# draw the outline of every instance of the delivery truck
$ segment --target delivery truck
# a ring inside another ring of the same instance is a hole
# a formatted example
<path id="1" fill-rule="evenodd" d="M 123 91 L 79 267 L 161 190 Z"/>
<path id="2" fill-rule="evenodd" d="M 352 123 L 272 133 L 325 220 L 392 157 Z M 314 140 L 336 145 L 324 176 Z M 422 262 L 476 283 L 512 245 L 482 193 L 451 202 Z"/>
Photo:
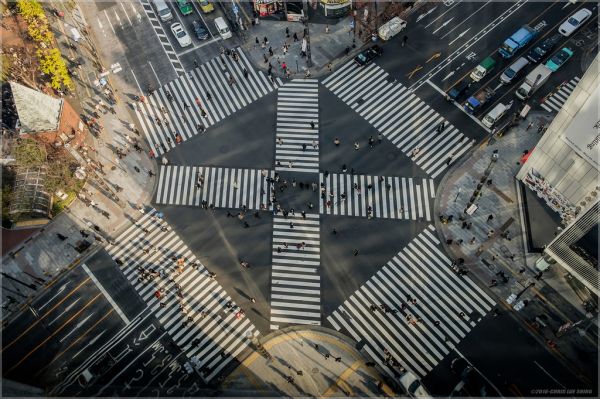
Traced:
<path id="1" fill-rule="evenodd" d="M 382 25 L 378 30 L 378 35 L 382 40 L 386 41 L 388 40 L 406 28 L 407 22 L 398 17 L 394 17 L 389 21 Z"/>
<path id="2" fill-rule="evenodd" d="M 533 29 L 526 25 L 524 25 L 507 39 L 503 43 L 499 50 L 499 52 L 503 57 L 508 59 L 515 55 L 518 50 L 524 47 L 533 39 L 537 36 L 537 31 Z"/>
<path id="3" fill-rule="evenodd" d="M 526 76 L 525 80 L 522 84 L 516 91 L 516 97 L 522 100 L 526 100 L 538 90 L 549 78 L 552 72 L 551 70 L 544 65 L 539 65 L 534 69 Z"/>
<path id="4" fill-rule="evenodd" d="M 491 99 L 494 94 L 494 90 L 487 88 L 483 88 L 476 93 L 472 96 L 468 98 L 463 107 L 468 113 L 472 114 L 481 109 L 482 106 L 490 99 Z"/>

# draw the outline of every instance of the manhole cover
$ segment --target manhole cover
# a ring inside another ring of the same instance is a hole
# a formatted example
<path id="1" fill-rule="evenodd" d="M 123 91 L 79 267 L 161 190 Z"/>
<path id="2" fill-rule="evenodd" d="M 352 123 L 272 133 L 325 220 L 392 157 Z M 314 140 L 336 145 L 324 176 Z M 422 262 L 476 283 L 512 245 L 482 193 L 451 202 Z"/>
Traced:
<path id="1" fill-rule="evenodd" d="M 315 374 L 319 373 L 319 369 L 315 367 L 315 368 L 312 369 L 312 373 Z"/>

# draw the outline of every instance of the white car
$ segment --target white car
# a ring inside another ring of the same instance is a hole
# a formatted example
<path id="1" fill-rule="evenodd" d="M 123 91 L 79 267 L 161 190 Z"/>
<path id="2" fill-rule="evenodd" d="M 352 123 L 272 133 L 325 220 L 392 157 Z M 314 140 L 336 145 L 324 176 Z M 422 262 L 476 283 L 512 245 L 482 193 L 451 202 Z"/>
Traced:
<path id="1" fill-rule="evenodd" d="M 424 398 L 428 399 L 432 397 L 421 383 L 421 382 L 411 371 L 407 371 L 401 376 L 399 381 L 406 391 L 408 396 L 418 398 Z"/>
<path id="2" fill-rule="evenodd" d="M 583 8 L 575 13 L 570 17 L 559 27 L 558 31 L 563 35 L 567 37 L 569 36 L 579 28 L 593 13 L 587 8 Z"/>
<path id="3" fill-rule="evenodd" d="M 171 30 L 174 35 L 177 39 L 181 47 L 186 47 L 192 44 L 191 38 L 180 23 L 173 23 L 171 26 Z"/>

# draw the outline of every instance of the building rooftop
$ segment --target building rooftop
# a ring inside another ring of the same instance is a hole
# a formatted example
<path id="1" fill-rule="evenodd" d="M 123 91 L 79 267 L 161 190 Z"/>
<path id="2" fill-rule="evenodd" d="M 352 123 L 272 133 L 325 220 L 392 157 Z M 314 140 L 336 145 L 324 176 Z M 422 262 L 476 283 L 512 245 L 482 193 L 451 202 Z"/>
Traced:
<path id="1" fill-rule="evenodd" d="M 63 99 L 57 99 L 36 90 L 27 87 L 15 82 L 10 82 L 10 86 L 12 94 L 14 106 L 19 120 L 18 128 L 20 133 L 33 133 L 53 131 L 57 130 L 59 126 L 61 111 L 63 103 Z"/>

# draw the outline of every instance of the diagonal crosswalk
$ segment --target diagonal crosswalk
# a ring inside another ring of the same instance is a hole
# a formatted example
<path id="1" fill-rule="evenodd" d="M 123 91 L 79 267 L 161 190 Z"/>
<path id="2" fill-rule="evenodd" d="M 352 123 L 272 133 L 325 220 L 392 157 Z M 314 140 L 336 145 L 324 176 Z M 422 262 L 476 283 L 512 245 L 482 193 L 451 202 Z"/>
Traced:
<path id="1" fill-rule="evenodd" d="M 287 217 L 275 215 L 273 229 L 271 289 L 271 329 L 279 329 L 282 324 L 300 324 L 321 325 L 320 250 L 320 225 L 319 214 L 306 214 L 304 218 L 301 214 L 292 215 L 288 213 Z"/>
<path id="2" fill-rule="evenodd" d="M 292 80 L 278 89 L 277 110 L 276 149 L 275 153 L 276 165 L 275 170 L 280 171 L 285 170 L 314 173 L 318 173 L 319 165 L 319 152 L 318 148 L 319 136 L 319 129 L 318 80 L 312 79 Z"/>
<path id="3" fill-rule="evenodd" d="M 266 170 L 237 168 L 177 166 L 168 165 L 160 167 L 155 202 L 157 204 L 192 206 L 199 206 L 203 204 L 207 207 L 240 209 L 244 205 L 251 210 L 264 210 L 271 209 L 270 198 L 271 185 L 266 181 L 267 177 L 273 177 L 275 172 Z"/>
<path id="4" fill-rule="evenodd" d="M 540 105 L 543 109 L 549 112 L 554 112 L 558 113 L 567 100 L 570 95 L 573 91 L 577 85 L 580 79 L 579 77 L 575 77 L 569 81 L 562 84 L 558 90 L 550 95 L 546 97 Z"/>
<path id="5" fill-rule="evenodd" d="M 232 56 L 221 55 L 210 60 L 158 89 L 136 108 L 136 114 L 146 138 L 157 156 L 177 146 L 177 141 L 183 142 L 202 132 L 202 126 L 206 128 L 215 124 L 271 92 L 283 83 L 279 78 L 270 81 L 263 72 L 255 70 L 242 50 L 236 49 L 239 56 L 236 61 Z"/>
<path id="6" fill-rule="evenodd" d="M 320 173 L 320 185 L 321 189 L 319 205 L 320 213 L 327 214 L 352 216 L 415 220 L 420 219 L 432 222 L 433 212 L 433 204 L 435 196 L 434 180 L 428 179 L 342 174 L 328 174 Z"/>
<path id="7" fill-rule="evenodd" d="M 434 232 L 434 227 L 430 225 L 356 291 L 337 309 L 327 319 L 336 330 L 346 332 L 357 341 L 366 343 L 365 350 L 391 375 L 395 375 L 394 369 L 386 359 L 388 353 L 399 364 L 422 378 L 448 354 L 492 308 L 494 300 L 489 296 L 468 277 L 459 276 L 450 269 L 451 261 L 446 257 Z"/>
<path id="8" fill-rule="evenodd" d="M 119 266 L 122 272 L 173 340 L 185 353 L 189 359 L 193 358 L 201 375 L 206 383 L 213 379 L 249 345 L 247 333 L 258 334 L 253 324 L 239 310 L 231 298 L 167 223 L 156 217 L 156 211 L 152 210 L 144 215 L 133 225 L 115 239 L 116 244 L 107 246 L 107 251 Z"/>
<path id="9" fill-rule="evenodd" d="M 441 116 L 404 86 L 392 80 L 389 74 L 375 64 L 371 64 L 365 67 L 360 67 L 350 61 L 323 81 L 324 85 L 372 125 L 433 178 L 437 176 L 472 146 L 472 142 Z M 436 128 L 443 122 L 447 123 L 445 129 L 439 134 Z"/>

